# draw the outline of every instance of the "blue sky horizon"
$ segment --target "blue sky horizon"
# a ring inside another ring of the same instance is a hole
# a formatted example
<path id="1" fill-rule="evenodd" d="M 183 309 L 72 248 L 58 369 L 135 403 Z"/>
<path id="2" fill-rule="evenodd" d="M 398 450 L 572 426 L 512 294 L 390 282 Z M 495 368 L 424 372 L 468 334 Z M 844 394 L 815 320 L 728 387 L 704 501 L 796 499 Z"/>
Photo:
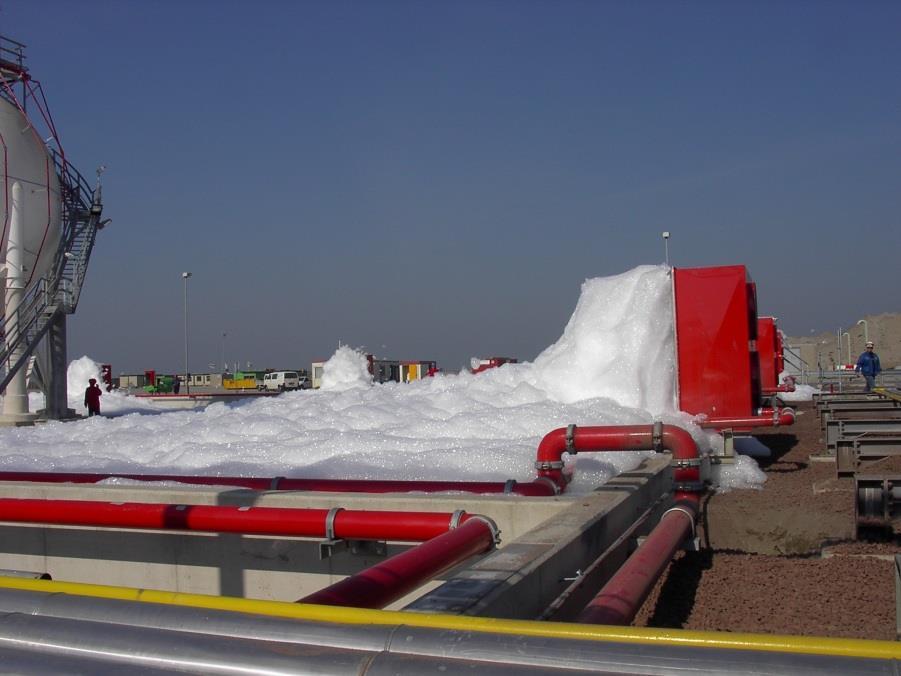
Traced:
<path id="1" fill-rule="evenodd" d="M 330 356 L 340 341 L 389 358 L 435 360 L 452 372 L 476 356 L 507 355 L 530 360 L 561 335 L 585 280 L 664 261 L 663 231 L 670 231 L 669 262 L 680 267 L 745 264 L 757 285 L 760 313 L 779 317 L 781 328 L 793 336 L 834 330 L 868 314 L 899 311 L 901 129 L 901 3 L 885 1 L 686 2 L 488 1 L 183 2 L 10 0 L 0 3 L 0 34 L 26 44 L 29 71 L 42 83 L 68 156 L 87 178 L 103 163 L 105 214 L 113 223 L 99 234 L 78 312 L 69 320 L 69 359 L 87 355 L 118 372 L 183 371 L 183 270 L 193 272 L 189 284 L 190 371 L 203 371 L 222 360 L 263 368 L 297 368 Z"/>

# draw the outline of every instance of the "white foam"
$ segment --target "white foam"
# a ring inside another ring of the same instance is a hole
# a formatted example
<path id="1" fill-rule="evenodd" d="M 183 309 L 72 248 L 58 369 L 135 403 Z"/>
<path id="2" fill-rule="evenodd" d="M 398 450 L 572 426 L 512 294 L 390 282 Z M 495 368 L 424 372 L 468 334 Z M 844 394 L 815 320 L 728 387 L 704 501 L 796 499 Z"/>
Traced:
<path id="1" fill-rule="evenodd" d="M 509 364 L 480 373 L 443 374 L 410 383 L 371 384 L 363 354 L 342 346 L 325 365 L 322 389 L 283 393 L 277 397 L 211 405 L 203 410 L 161 412 L 142 400 L 115 392 L 104 392 L 101 405 L 104 416 L 71 423 L 52 422 L 34 428 L 0 428 L 0 469 L 314 477 L 319 478 L 468 480 L 532 480 L 537 444 L 547 432 L 571 423 L 589 425 L 649 423 L 656 419 L 686 427 L 706 448 L 707 436 L 690 423 L 689 417 L 675 410 L 673 389 L 674 357 L 670 269 L 664 266 L 644 266 L 616 276 L 585 281 L 576 309 L 559 340 L 530 363 Z M 646 452 L 578 454 L 573 492 L 588 491 L 618 473 L 637 467 Z M 98 364 L 84 356 L 69 366 L 69 406 L 81 410 L 88 377 L 100 377 Z"/>

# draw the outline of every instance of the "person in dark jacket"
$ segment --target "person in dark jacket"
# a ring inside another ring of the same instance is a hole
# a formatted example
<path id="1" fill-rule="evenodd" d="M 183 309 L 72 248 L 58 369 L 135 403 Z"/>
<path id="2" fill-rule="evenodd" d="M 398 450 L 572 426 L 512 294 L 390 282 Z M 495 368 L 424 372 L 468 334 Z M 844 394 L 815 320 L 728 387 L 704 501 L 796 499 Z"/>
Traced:
<path id="1" fill-rule="evenodd" d="M 96 379 L 92 378 L 89 381 L 89 386 L 85 389 L 84 403 L 89 417 L 100 414 L 100 399 L 102 395 L 102 390 L 97 384 Z"/>
<path id="2" fill-rule="evenodd" d="M 859 373 L 865 378 L 865 392 L 871 392 L 875 384 L 876 377 L 881 371 L 881 367 L 878 355 L 874 351 L 874 343 L 871 341 L 866 341 L 865 352 L 860 355 L 855 368 L 855 372 Z"/>

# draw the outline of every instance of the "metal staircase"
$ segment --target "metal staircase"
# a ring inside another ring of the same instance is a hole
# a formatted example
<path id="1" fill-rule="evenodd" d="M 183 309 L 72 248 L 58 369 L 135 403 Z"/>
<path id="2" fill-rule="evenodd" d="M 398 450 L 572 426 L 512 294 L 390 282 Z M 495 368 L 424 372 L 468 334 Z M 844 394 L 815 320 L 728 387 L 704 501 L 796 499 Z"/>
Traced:
<path id="1" fill-rule="evenodd" d="M 31 77 L 25 64 L 24 45 L 0 35 L 0 97 L 17 107 L 40 132 L 52 160 L 59 183 L 61 203 L 61 230 L 59 244 L 52 263 L 45 274 L 27 289 L 14 313 L 7 312 L 0 320 L 0 393 L 4 390 L 18 370 L 26 364 L 52 325 L 65 315 L 75 313 L 97 232 L 107 222 L 101 220 L 102 206 L 99 169 L 97 186 L 93 191 L 80 173 L 65 159 L 40 83 Z M 30 117 L 26 110 L 31 106 L 40 114 Z"/>
<path id="2" fill-rule="evenodd" d="M 48 272 L 28 289 L 16 311 L 2 318 L 2 334 L 5 338 L 0 346 L 0 370 L 3 374 L 0 380 L 0 392 L 4 389 L 18 370 L 23 366 L 45 335 L 57 313 L 70 314 L 75 312 L 85 278 L 97 231 L 103 227 L 101 191 L 98 171 L 98 186 L 92 191 L 83 177 L 61 155 L 51 150 L 51 154 L 59 181 L 61 196 L 61 233 L 59 246 Z"/>

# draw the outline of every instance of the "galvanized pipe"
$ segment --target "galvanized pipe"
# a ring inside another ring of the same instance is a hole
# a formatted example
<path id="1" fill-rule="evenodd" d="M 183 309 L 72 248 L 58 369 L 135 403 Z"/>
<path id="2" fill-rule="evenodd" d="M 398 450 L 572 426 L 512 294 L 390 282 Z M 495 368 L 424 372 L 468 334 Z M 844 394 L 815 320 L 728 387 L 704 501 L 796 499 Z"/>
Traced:
<path id="1" fill-rule="evenodd" d="M 302 621 L 235 612 L 19 590 L 0 590 L 0 613 L 82 620 L 70 624 L 65 635 L 57 624 L 53 644 L 49 627 L 40 637 L 38 622 L 31 622 L 29 632 L 19 632 L 15 626 L 6 627 L 0 615 L 0 659 L 5 670 L 20 674 L 72 673 L 117 674 L 127 669 L 114 649 L 117 639 L 106 640 L 105 629 L 125 625 L 135 642 L 131 647 L 140 660 L 128 665 L 147 674 L 171 673 L 176 665 L 181 673 L 197 673 L 183 653 L 157 652 L 162 637 L 209 648 L 226 644 L 209 640 L 220 636 L 241 647 L 240 663 L 222 665 L 219 651 L 207 655 L 204 673 L 227 673 L 230 666 L 252 667 L 253 674 L 276 666 L 263 660 L 273 651 L 291 650 L 293 643 L 316 647 L 317 653 L 326 657 L 347 655 L 344 649 L 354 647 L 372 659 L 359 671 L 341 671 L 342 662 L 296 660 L 293 673 L 316 667 L 321 674 L 440 673 L 538 673 L 551 675 L 600 674 L 681 674 L 689 663 L 693 673 L 750 676 L 803 673 L 833 675 L 852 673 L 867 676 L 892 673 L 892 656 L 901 656 L 901 649 L 894 642 L 828 639 L 627 628 L 619 629 L 563 624 L 469 618 L 405 613 L 377 613 L 394 619 L 388 623 L 346 623 Z M 580 638 L 553 636 L 551 630 L 560 627 L 582 629 Z M 515 625 L 517 632 L 501 633 L 507 625 Z M 815 647 L 829 648 L 828 652 L 816 654 Z M 280 604 L 298 611 L 302 606 Z M 20 643 L 4 640 L 19 637 Z M 371 615 L 373 611 L 350 611 Z M 866 650 L 878 645 L 882 651 Z"/>
<path id="2" fill-rule="evenodd" d="M 233 486 L 262 491 L 307 491 L 375 493 L 418 492 L 430 493 L 441 492 L 466 492 L 480 494 L 508 493 L 524 496 L 551 496 L 555 494 L 554 488 L 543 481 L 523 482 L 435 481 L 312 479 L 277 477 L 234 477 L 154 474 L 59 472 L 21 472 L 5 471 L 0 473 L 0 481 L 59 483 L 95 483 L 116 478 L 150 482 L 174 482 L 192 485 Z"/>
<path id="3" fill-rule="evenodd" d="M 484 517 L 473 517 L 463 525 L 392 557 L 387 560 L 300 599 L 298 603 L 380 609 L 401 598 L 419 587 L 424 583 L 472 557 L 489 551 L 494 547 L 498 533 L 495 525 Z"/>
<path id="4" fill-rule="evenodd" d="M 116 503 L 92 501 L 25 499 L 0 498 L 0 521 L 95 527 L 224 532 L 252 535 L 267 535 L 305 537 L 330 537 L 342 539 L 420 541 L 428 540 L 447 531 L 458 515 L 446 513 L 257 507 L 143 503 Z M 457 521 L 464 524 L 472 516 L 464 513 Z"/>

